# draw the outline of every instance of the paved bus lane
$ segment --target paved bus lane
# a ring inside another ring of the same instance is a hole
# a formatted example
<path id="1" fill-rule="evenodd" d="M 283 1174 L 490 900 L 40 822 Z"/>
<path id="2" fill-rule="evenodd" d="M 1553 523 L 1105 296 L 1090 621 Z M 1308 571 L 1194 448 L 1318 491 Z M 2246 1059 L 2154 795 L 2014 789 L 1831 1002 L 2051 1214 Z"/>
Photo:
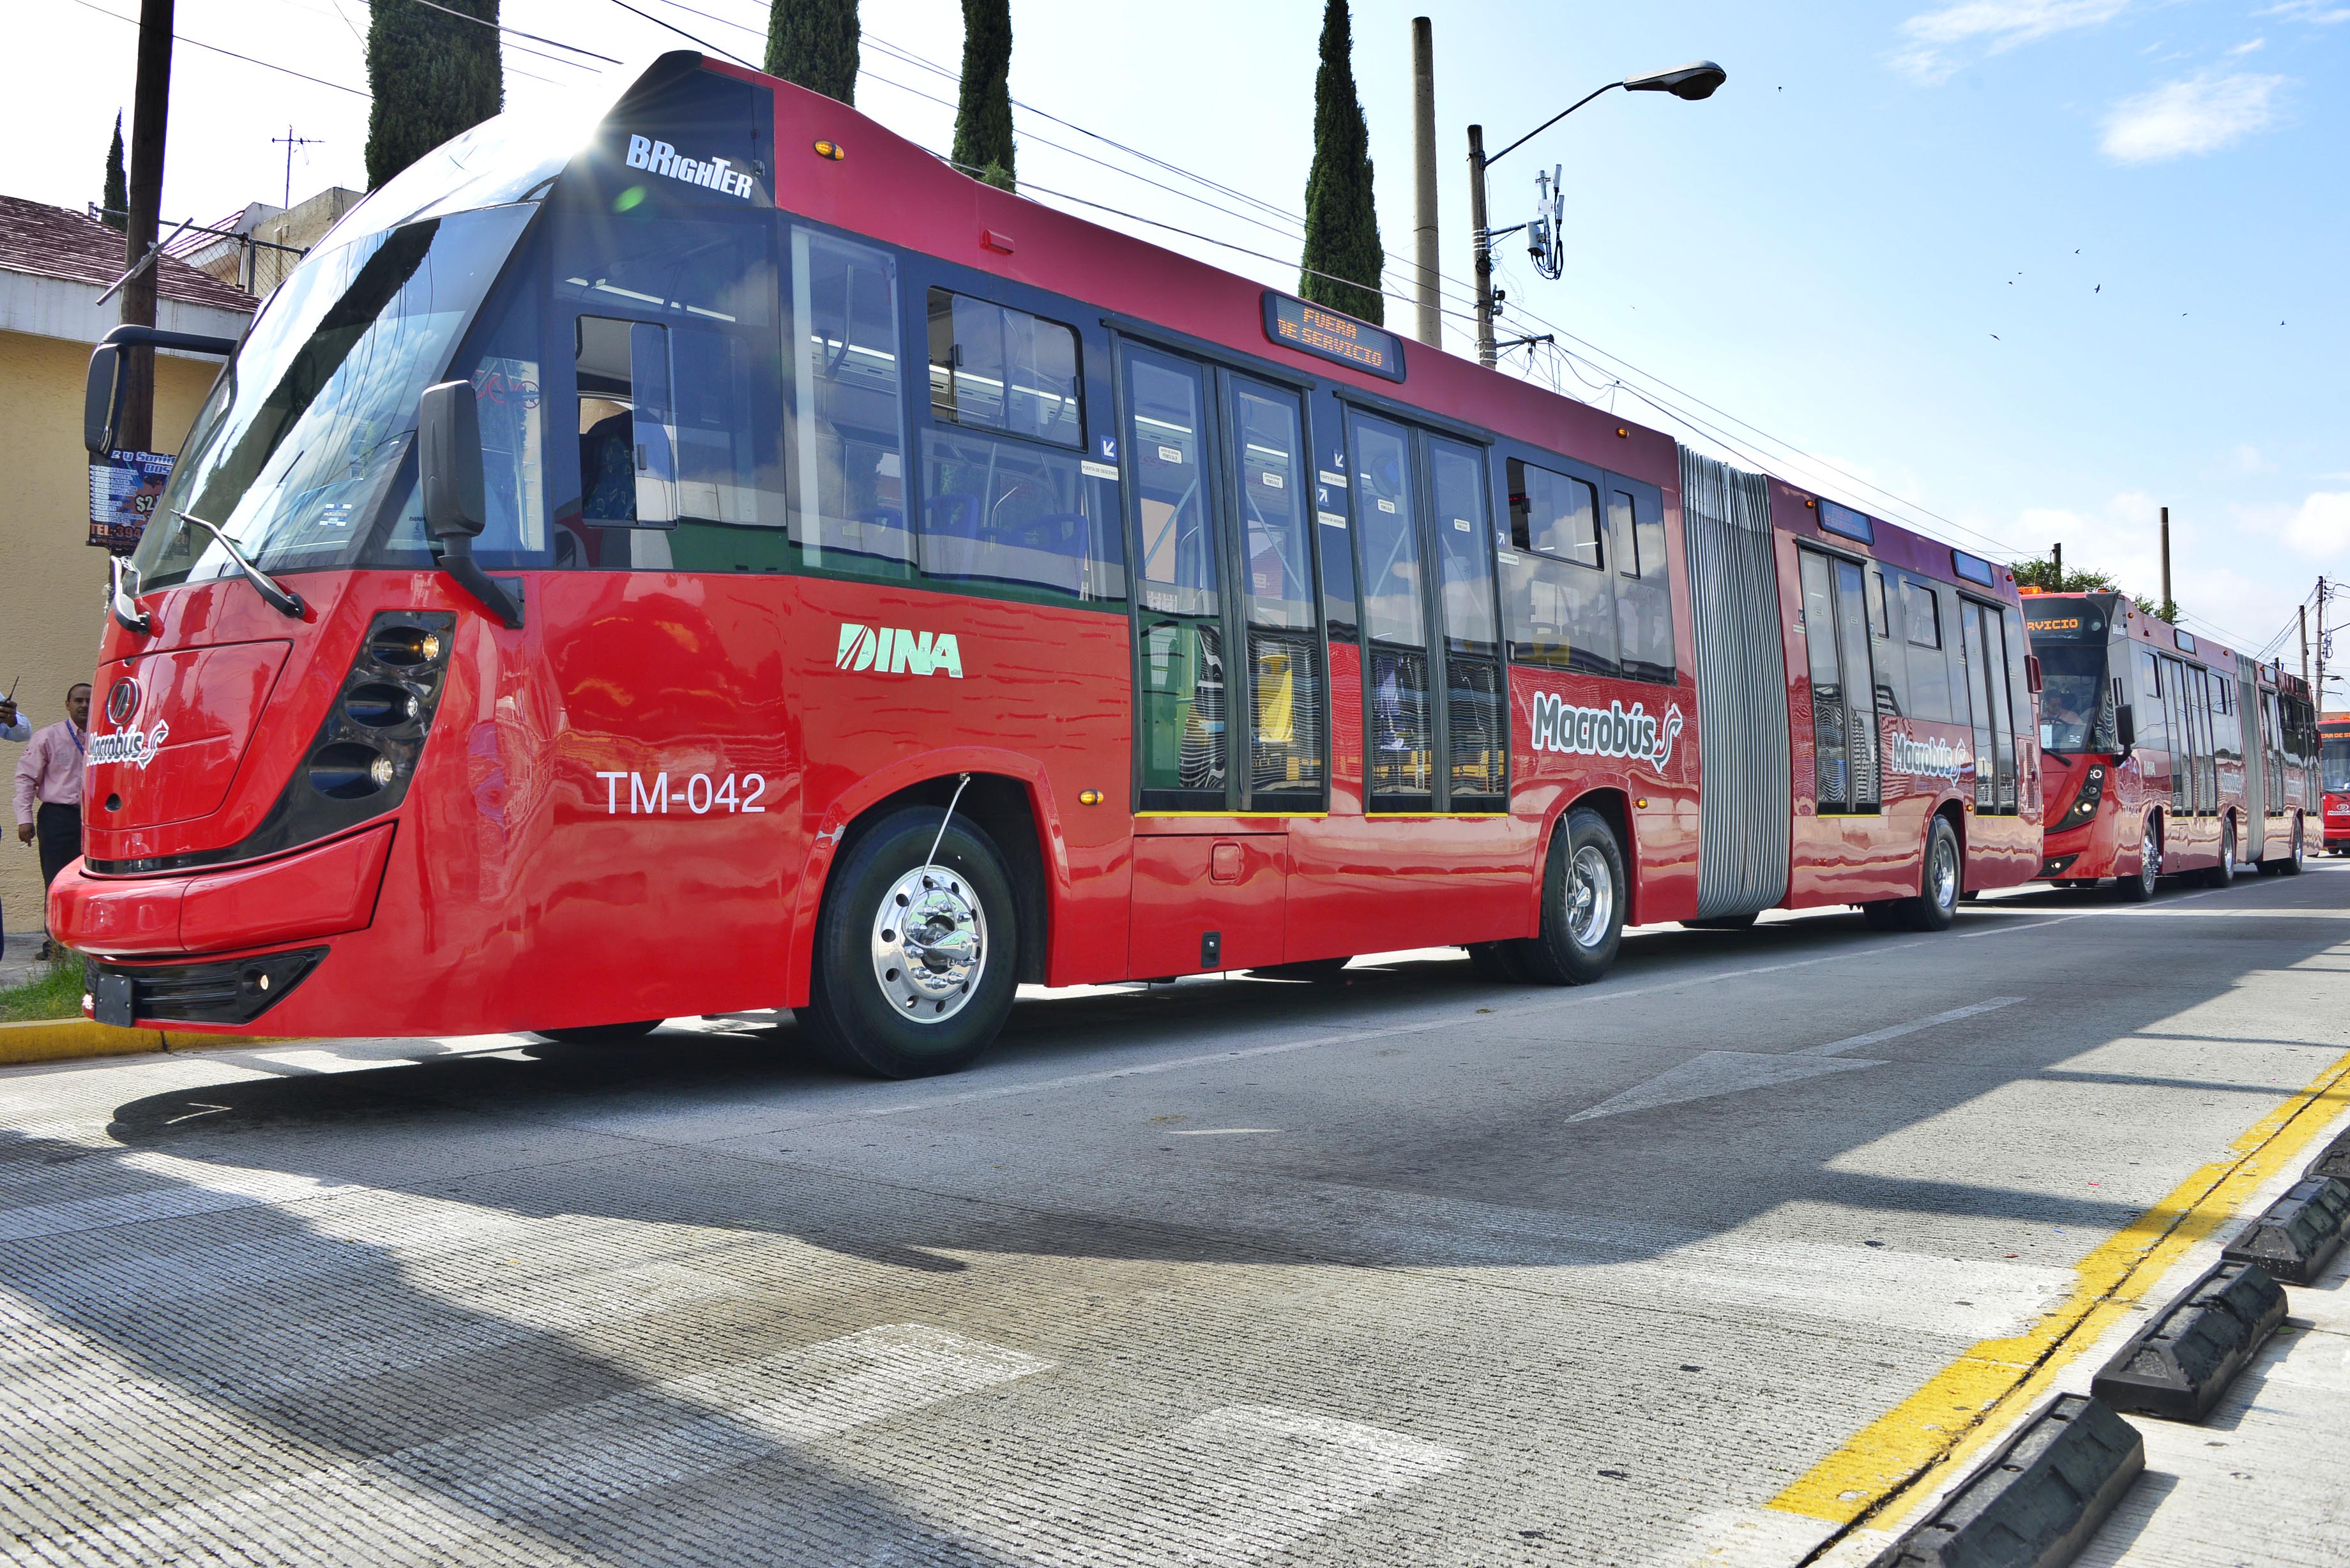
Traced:
<path id="1" fill-rule="evenodd" d="M 1983 899 L 1945 937 L 1881 937 L 1846 913 L 1770 920 L 1750 933 L 1637 932 L 1607 983 L 1575 992 L 1481 985 L 1454 954 L 1390 954 L 1331 988 L 1237 978 L 1029 997 L 993 1056 L 958 1078 L 886 1085 L 837 1078 L 795 1054 L 787 1020 L 718 1020 L 608 1049 L 518 1042 L 336 1043 L 0 1072 L 0 1459 L 9 1474 L 7 1556 L 30 1561 L 1090 1563 L 1779 1563 L 1860 1560 L 2049 1389 L 2082 1387 L 2108 1346 L 2196 1269 L 2341 1116 L 2350 1038 L 2350 881 L 2322 862 L 2305 875 L 2125 906 L 2046 890 Z M 2338 1558 L 2346 1527 L 2323 1466 L 2274 1456 L 2349 1449 L 2350 1428 L 2315 1397 L 2342 1362 L 2338 1285 L 2293 1293 L 2296 1327 L 2205 1426 L 2149 1435 L 2149 1472 L 2089 1555 L 2100 1561 L 2203 1561 L 2230 1505 L 2287 1543 L 2257 1562 Z"/>

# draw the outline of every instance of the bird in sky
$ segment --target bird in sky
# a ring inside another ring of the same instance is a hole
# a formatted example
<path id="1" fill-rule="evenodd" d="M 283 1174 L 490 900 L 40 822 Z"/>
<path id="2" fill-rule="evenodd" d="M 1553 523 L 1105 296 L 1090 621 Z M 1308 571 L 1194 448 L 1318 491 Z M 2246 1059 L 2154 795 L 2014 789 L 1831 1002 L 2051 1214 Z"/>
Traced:
<path id="1" fill-rule="evenodd" d="M 1997 333 L 1992 333 L 1989 335 L 1995 340 L 2002 340 Z"/>
<path id="2" fill-rule="evenodd" d="M 2101 294 L 2102 286 L 2101 283 L 2093 289 L 2093 294 Z"/>

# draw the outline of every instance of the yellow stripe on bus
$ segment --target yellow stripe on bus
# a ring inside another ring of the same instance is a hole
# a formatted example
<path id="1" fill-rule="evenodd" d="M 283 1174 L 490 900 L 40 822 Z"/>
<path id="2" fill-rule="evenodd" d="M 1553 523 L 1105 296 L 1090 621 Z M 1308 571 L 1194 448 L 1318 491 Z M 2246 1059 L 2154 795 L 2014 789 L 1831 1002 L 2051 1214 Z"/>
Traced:
<path id="1" fill-rule="evenodd" d="M 1908 1399 L 1870 1424 L 1771 1501 L 1770 1508 L 1841 1525 L 1869 1516 L 1872 1528 L 1893 1528 L 1910 1509 L 1932 1495 L 1954 1469 L 2045 1394 L 2062 1369 L 2086 1350 L 2193 1245 L 2230 1220 L 2241 1202 L 2325 1129 L 2350 1100 L 2350 1053 L 2235 1139 L 2227 1157 L 2205 1166 L 2079 1262 L 2068 1299 L 2020 1336 L 1979 1342 L 1938 1373 Z"/>

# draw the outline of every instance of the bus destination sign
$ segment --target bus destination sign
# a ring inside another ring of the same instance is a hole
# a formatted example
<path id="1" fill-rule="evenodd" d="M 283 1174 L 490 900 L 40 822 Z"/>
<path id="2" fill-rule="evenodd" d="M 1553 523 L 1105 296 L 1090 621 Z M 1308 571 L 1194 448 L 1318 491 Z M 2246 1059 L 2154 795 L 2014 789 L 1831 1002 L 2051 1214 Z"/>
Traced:
<path id="1" fill-rule="evenodd" d="M 1292 296 L 1268 291 L 1263 296 L 1264 329 L 1269 340 L 1399 383 L 1404 379 L 1403 345 L 1400 337 L 1342 314 Z"/>

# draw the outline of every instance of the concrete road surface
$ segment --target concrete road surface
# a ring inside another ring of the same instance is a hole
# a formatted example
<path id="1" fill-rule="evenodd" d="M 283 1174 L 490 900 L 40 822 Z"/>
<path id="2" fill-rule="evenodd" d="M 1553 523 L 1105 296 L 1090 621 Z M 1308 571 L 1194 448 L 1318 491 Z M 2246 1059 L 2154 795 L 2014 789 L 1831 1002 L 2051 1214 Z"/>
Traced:
<path id="1" fill-rule="evenodd" d="M 10 1070 L 0 1088 L 0 1559 L 39 1563 L 646 1564 L 1846 1563 L 1864 1561 L 2050 1392 L 2073 1389 L 2317 1150 L 2350 1113 L 2350 868 L 2314 863 L 2307 876 L 2169 891 L 2145 908 L 2048 890 L 1985 898 L 1941 937 L 1878 936 L 1849 911 L 1769 920 L 1749 933 L 1638 932 L 1603 985 L 1567 991 L 1483 985 L 1451 950 L 1362 961 L 1335 986 L 1232 978 L 1026 996 L 996 1053 L 961 1077 L 898 1085 L 844 1079 L 805 1057 L 787 1016 L 681 1022 L 633 1046 L 560 1046 L 518 1038 L 310 1044 Z M 2085 1562 L 2317 1564 L 2350 1561 L 2350 1315 L 2338 1267 L 2204 1427 L 2145 1429 L 2150 1467 Z"/>

